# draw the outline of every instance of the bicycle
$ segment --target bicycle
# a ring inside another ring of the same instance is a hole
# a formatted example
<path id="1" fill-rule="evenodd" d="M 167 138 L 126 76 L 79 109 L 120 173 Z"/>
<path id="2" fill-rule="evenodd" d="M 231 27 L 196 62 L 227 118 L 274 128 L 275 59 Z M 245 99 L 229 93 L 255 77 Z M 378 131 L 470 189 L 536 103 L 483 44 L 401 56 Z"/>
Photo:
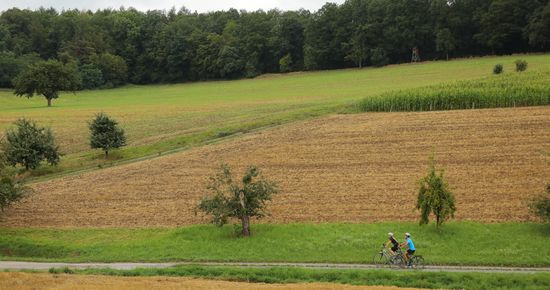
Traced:
<path id="1" fill-rule="evenodd" d="M 393 256 L 388 260 L 386 264 L 393 268 L 405 268 L 407 267 L 415 269 L 422 269 L 425 267 L 425 263 L 424 258 L 420 255 L 413 255 L 408 262 L 405 259 L 405 257 L 403 252 L 400 247 L 394 256 Z"/>

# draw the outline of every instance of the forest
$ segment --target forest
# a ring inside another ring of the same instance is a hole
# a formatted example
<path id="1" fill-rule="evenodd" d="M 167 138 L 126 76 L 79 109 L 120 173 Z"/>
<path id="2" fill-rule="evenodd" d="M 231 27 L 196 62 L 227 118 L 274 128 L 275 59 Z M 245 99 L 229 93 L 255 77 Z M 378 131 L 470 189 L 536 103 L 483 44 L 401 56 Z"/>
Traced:
<path id="1" fill-rule="evenodd" d="M 56 60 L 73 69 L 80 77 L 79 89 L 109 88 L 129 83 L 138 84 L 169 83 L 202 80 L 248 78 L 267 73 L 377 66 L 411 61 L 411 48 L 418 47 L 421 60 L 432 60 L 474 56 L 548 51 L 550 47 L 550 0 L 349 0 L 342 4 L 327 3 L 317 11 L 311 12 L 306 10 L 292 11 L 238 11 L 234 9 L 205 13 L 192 12 L 185 8 L 142 12 L 132 8 L 107 9 L 94 11 L 69 10 L 57 11 L 51 7 L 34 10 L 9 9 L 0 13 L 0 87 L 12 87 L 14 78 L 34 63 L 45 60 Z"/>

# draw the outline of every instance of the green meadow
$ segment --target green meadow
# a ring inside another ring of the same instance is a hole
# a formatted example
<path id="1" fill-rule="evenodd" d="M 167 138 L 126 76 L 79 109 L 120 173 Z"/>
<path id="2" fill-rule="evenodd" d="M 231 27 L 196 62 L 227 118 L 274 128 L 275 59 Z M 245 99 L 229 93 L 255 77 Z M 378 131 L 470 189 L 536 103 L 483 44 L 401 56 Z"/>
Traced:
<path id="1" fill-rule="evenodd" d="M 75 272 L 69 269 L 51 269 L 49 273 L 70 273 L 94 275 L 129 276 L 164 276 L 189 277 L 260 283 L 298 283 L 321 282 L 357 285 L 382 285 L 402 287 L 411 287 L 437 289 L 548 289 L 550 285 L 550 275 L 546 273 L 527 274 L 521 273 L 478 273 L 444 272 L 395 271 L 387 270 L 339 270 L 317 269 L 286 268 L 282 267 L 272 268 L 244 268 L 185 266 L 178 266 L 172 268 L 160 269 L 113 270 L 101 269 L 79 270 Z"/>
<path id="2" fill-rule="evenodd" d="M 15 97 L 10 90 L 0 90 L 0 131 L 9 128 L 11 123 L 21 117 L 32 119 L 43 125 L 51 126 L 64 155 L 60 164 L 56 167 L 44 166 L 32 174 L 36 175 L 55 174 L 107 166 L 142 158 L 148 158 L 202 144 L 221 138 L 239 134 L 266 127 L 327 114 L 348 111 L 350 105 L 366 98 L 393 91 L 429 86 L 451 81 L 477 79 L 491 75 L 493 66 L 497 63 L 502 63 L 506 73 L 512 73 L 515 59 L 526 59 L 530 65 L 528 71 L 539 71 L 550 66 L 550 54 L 537 54 L 478 58 L 396 65 L 378 68 L 354 69 L 269 75 L 247 80 L 202 82 L 166 85 L 132 86 L 106 90 L 82 91 L 75 94 L 63 93 L 60 98 L 54 101 L 52 108 L 47 108 L 45 98 L 37 97 L 30 99 Z M 127 133 L 129 146 L 112 154 L 109 160 L 104 160 L 102 152 L 88 149 L 88 133 L 87 122 L 100 110 L 119 120 Z"/>
<path id="3" fill-rule="evenodd" d="M 403 241 L 403 233 L 411 232 L 419 255 L 423 256 L 428 264 L 439 265 L 546 266 L 550 266 L 550 248 L 545 246 L 550 239 L 550 227 L 546 224 L 520 223 L 487 224 L 463 222 L 452 222 L 445 225 L 440 232 L 433 225 L 421 226 L 415 223 L 335 224 L 294 224 L 280 225 L 261 224 L 252 226 L 253 236 L 249 238 L 238 238 L 231 226 L 220 228 L 210 225 L 201 225 L 172 229 L 165 228 L 147 229 L 12 229 L 0 228 L 0 260 L 87 262 L 153 262 L 186 261 L 296 262 L 372 263 L 372 258 L 380 249 L 382 243 L 386 242 L 387 232 L 394 232 L 399 241 Z"/>

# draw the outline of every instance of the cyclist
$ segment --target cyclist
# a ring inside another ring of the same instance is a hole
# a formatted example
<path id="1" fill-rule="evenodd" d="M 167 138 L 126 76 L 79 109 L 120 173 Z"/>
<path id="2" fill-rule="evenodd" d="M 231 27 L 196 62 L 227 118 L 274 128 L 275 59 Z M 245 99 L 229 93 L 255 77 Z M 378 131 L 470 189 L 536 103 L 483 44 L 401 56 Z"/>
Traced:
<path id="1" fill-rule="evenodd" d="M 415 252 L 415 247 L 413 241 L 412 241 L 410 233 L 406 233 L 405 235 L 406 241 L 399 246 L 403 247 L 407 246 L 407 252 L 404 254 L 405 260 L 408 266 L 411 266 L 410 261 L 410 259 Z"/>
<path id="2" fill-rule="evenodd" d="M 390 232 L 389 234 L 388 232 L 388 241 L 385 246 L 385 247 L 389 249 L 389 251 L 392 255 L 396 255 L 396 253 L 395 253 L 398 249 L 399 248 L 399 244 L 397 240 L 394 238 L 394 234 Z M 393 247 L 389 248 L 388 248 L 391 243 Z"/>

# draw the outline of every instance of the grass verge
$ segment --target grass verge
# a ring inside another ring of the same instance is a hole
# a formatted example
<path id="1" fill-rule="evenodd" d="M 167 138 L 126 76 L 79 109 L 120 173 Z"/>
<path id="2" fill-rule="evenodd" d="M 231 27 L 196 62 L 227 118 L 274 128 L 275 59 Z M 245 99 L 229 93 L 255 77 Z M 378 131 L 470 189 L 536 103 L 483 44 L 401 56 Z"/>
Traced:
<path id="1" fill-rule="evenodd" d="M 543 246 L 550 242 L 550 227 L 544 224 L 522 223 L 487 224 L 464 222 L 453 222 L 445 225 L 441 233 L 432 226 L 420 226 L 410 223 L 342 224 L 319 224 L 253 225 L 251 238 L 236 237 L 232 227 L 217 228 L 210 225 L 199 225 L 176 229 L 46 229 L 8 228 L 0 229 L 0 260 L 87 262 L 148 262 L 183 261 L 223 261 L 370 263 L 373 256 L 385 240 L 387 232 L 397 233 L 397 238 L 401 241 L 404 232 L 411 232 L 419 254 L 423 255 L 428 264 L 455 265 L 536 266 L 550 266 L 550 248 Z"/>
<path id="2" fill-rule="evenodd" d="M 50 273 L 67 273 L 122 276 L 178 276 L 235 281 L 263 283 L 296 283 L 319 282 L 336 283 L 358 285 L 376 285 L 423 288 L 444 289 L 550 289 L 550 275 L 545 273 L 529 274 L 483 273 L 428 272 L 406 271 L 374 270 L 339 270 L 317 269 L 286 268 L 282 267 L 270 268 L 242 268 L 187 266 L 178 266 L 173 268 L 157 269 L 117 270 L 103 269 L 74 270 L 60 269 L 51 269 Z"/>

